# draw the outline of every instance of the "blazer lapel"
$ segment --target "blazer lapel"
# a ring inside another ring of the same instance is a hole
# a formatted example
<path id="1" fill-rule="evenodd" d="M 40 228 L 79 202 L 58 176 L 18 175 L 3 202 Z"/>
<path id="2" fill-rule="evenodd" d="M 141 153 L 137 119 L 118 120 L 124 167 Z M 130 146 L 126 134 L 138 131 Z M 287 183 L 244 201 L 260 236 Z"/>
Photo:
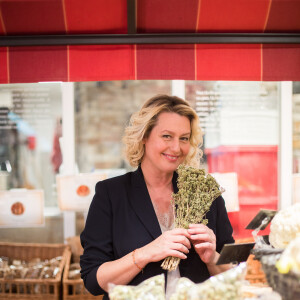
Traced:
<path id="1" fill-rule="evenodd" d="M 130 201 L 133 209 L 147 230 L 155 240 L 161 234 L 161 230 L 152 204 L 142 172 L 140 166 L 136 171 L 132 173 L 132 178 L 131 187 L 129 190 L 130 195 L 129 196 Z"/>

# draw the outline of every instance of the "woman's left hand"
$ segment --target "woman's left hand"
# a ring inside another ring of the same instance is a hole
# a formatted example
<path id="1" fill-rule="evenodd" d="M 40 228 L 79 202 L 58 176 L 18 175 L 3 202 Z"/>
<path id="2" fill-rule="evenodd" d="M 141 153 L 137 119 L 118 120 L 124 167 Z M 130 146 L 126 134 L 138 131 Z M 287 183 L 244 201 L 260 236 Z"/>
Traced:
<path id="1" fill-rule="evenodd" d="M 191 236 L 190 240 L 194 247 L 196 252 L 204 263 L 209 264 L 213 263 L 216 253 L 216 238 L 214 233 L 211 229 L 206 226 L 202 224 L 190 224 L 189 227 L 188 232 Z"/>

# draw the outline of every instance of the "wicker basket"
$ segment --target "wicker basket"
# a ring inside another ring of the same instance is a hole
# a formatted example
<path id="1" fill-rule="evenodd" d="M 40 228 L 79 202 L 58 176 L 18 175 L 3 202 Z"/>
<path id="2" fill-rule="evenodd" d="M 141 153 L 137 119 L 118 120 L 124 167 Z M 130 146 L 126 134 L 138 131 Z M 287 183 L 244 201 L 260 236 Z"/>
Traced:
<path id="1" fill-rule="evenodd" d="M 30 300 L 34 299 L 53 300 L 61 300 L 61 282 L 63 269 L 67 260 L 67 258 L 70 252 L 69 247 L 63 244 L 44 244 L 10 243 L 0 243 L 0 256 L 5 256 L 10 258 L 28 261 L 34 258 L 40 258 L 41 260 L 50 259 L 55 257 L 62 256 L 62 259 L 59 266 L 59 271 L 54 279 L 8 279 L 0 278 L 0 299 L 15 299 Z"/>
<path id="2" fill-rule="evenodd" d="M 262 267 L 266 275 L 268 283 L 274 290 L 280 294 L 283 300 L 293 300 L 300 299 L 300 275 L 297 275 L 291 272 L 287 274 L 283 274 L 279 273 L 275 265 L 276 261 L 280 258 L 280 254 L 273 254 L 261 258 Z"/>
<path id="3" fill-rule="evenodd" d="M 84 286 L 84 284 L 82 279 L 68 279 L 69 274 L 69 270 L 72 257 L 71 253 L 68 253 L 68 258 L 66 263 L 65 270 L 63 276 L 63 300 L 82 300 L 99 299 L 99 300 L 103 298 L 103 295 L 98 296 L 94 296 L 89 293 Z"/>
<path id="4" fill-rule="evenodd" d="M 270 247 L 271 248 L 255 248 L 251 250 L 251 255 L 252 253 L 254 255 L 254 259 L 261 261 L 262 258 L 271 255 L 278 255 L 282 254 L 283 250 L 283 249 L 274 248 Z"/>

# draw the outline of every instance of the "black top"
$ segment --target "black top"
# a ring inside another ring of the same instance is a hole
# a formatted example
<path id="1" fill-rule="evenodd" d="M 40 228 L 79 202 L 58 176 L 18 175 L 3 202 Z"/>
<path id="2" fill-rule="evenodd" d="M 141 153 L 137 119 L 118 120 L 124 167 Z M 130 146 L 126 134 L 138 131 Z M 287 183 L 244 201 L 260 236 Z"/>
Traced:
<path id="1" fill-rule="evenodd" d="M 96 274 L 99 267 L 103 263 L 121 258 L 135 249 L 142 247 L 157 238 L 162 233 L 148 192 L 141 168 L 139 167 L 136 171 L 120 176 L 98 182 L 96 186 L 96 192 L 90 206 L 84 230 L 81 235 L 81 242 L 84 249 L 84 252 L 80 259 L 81 271 L 81 276 L 88 291 L 94 295 L 105 294 L 104 299 L 108 299 L 107 294 L 99 285 L 96 278 Z M 232 228 L 228 218 L 225 206 L 224 199 L 220 196 L 213 203 L 207 215 L 208 222 L 207 226 L 213 230 L 216 236 L 216 248 L 219 253 L 225 243 L 233 243 Z M 189 252 L 186 259 L 181 261 L 179 267 L 181 276 L 186 277 L 196 283 L 202 282 L 210 277 L 206 264 L 202 262 L 192 246 Z M 167 272 L 160 267 L 162 261 L 146 265 L 143 272 L 140 272 L 128 285 L 136 285 L 153 276 L 163 273 L 167 276 Z M 178 174 L 174 172 L 173 181 L 173 187 L 175 194 L 178 190 L 177 185 L 177 180 Z"/>

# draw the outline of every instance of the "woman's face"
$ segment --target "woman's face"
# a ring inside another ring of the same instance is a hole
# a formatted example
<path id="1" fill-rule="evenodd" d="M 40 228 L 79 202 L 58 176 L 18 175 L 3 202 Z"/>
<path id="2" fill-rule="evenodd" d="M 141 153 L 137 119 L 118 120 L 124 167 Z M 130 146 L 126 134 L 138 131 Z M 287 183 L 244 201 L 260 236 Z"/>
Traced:
<path id="1" fill-rule="evenodd" d="M 161 172 L 171 173 L 185 160 L 190 148 L 190 141 L 191 129 L 190 122 L 188 118 L 175 113 L 163 112 L 158 116 L 157 123 L 153 128 L 148 138 L 144 140 L 145 152 L 142 162 L 143 167 L 147 167 L 154 168 Z"/>

